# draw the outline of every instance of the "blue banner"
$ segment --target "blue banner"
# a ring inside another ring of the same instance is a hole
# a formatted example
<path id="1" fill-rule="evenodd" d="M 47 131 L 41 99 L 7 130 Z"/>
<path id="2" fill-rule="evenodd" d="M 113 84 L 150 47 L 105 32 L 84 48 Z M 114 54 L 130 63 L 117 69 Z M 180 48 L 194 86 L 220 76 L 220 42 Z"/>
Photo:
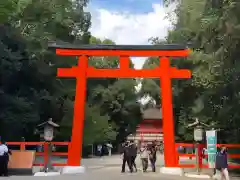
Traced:
<path id="1" fill-rule="evenodd" d="M 210 130 L 212 131 L 206 131 L 207 146 L 208 158 L 208 164 L 209 168 L 215 168 L 216 157 L 217 147 L 217 140 L 216 131 L 214 130 Z"/>

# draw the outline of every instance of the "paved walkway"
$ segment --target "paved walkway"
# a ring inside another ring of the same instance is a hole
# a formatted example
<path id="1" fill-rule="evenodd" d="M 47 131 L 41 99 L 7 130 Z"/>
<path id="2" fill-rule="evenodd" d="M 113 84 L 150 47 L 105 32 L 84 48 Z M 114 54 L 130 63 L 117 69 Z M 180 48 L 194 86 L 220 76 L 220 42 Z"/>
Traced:
<path id="1" fill-rule="evenodd" d="M 128 172 L 124 173 L 120 173 L 121 171 L 121 165 L 122 161 L 120 157 L 120 155 L 114 155 L 110 157 L 106 156 L 105 156 L 101 158 L 95 157 L 96 158 L 86 159 L 82 159 L 82 165 L 86 167 L 86 173 L 79 175 L 70 175 L 51 177 L 44 177 L 44 179 L 56 179 L 60 180 L 62 179 L 73 180 L 81 178 L 81 180 L 96 180 L 100 179 L 107 180 L 146 180 L 144 179 L 152 180 L 156 179 L 167 180 L 196 180 L 196 178 L 190 178 L 177 176 L 165 175 L 159 173 L 159 171 L 160 167 L 164 165 L 163 155 L 158 155 L 157 166 L 157 172 L 153 173 L 154 172 L 150 172 L 151 169 L 149 168 L 149 172 L 145 173 L 141 172 L 141 170 L 140 170 L 136 173 L 132 173 L 132 174 Z M 25 180 L 38 179 L 41 177 L 34 177 L 30 176 L 26 177 L 21 176 L 15 177 L 13 176 L 7 179 Z M 194 161 L 195 160 L 191 160 L 181 159 L 181 163 L 193 163 Z M 56 162 L 65 162 L 66 160 L 67 159 L 58 158 L 53 160 Z M 139 169 L 141 169 L 141 163 L 139 158 L 137 158 L 136 163 Z M 39 167 L 35 167 L 33 171 L 39 171 Z M 231 178 L 231 180 L 240 179 L 239 177 L 237 178 Z M 192 168 L 191 171 L 193 171 Z M 201 179 L 204 180 L 206 179 Z"/>
<path id="2" fill-rule="evenodd" d="M 136 173 L 130 173 L 128 172 L 124 173 L 120 173 L 120 167 L 116 166 L 105 166 L 102 168 L 88 168 L 86 173 L 78 175 L 69 175 L 46 177 L 24 177 L 26 176 L 11 177 L 8 179 L 13 180 L 33 180 L 37 178 L 37 179 L 56 180 L 80 180 L 78 179 L 85 180 L 147 180 L 153 180 L 157 179 L 166 180 L 195 180 L 197 179 L 183 177 L 177 176 L 163 175 L 158 172 L 152 173 L 154 172 L 150 172 L 144 173 L 140 171 Z M 204 180 L 206 179 L 201 179 Z"/>

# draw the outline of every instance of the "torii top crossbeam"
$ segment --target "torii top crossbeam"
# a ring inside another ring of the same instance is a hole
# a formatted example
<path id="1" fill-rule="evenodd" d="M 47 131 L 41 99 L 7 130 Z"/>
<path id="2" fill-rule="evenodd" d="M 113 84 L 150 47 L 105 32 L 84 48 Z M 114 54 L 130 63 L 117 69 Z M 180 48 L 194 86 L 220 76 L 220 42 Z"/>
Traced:
<path id="1" fill-rule="evenodd" d="M 61 55 L 70 56 L 68 55 L 75 56 L 85 55 L 92 56 L 135 56 L 135 57 L 139 56 L 143 57 L 148 56 L 169 56 L 184 57 L 188 55 L 189 51 L 186 46 L 182 45 L 174 44 L 152 45 L 107 45 L 103 44 L 93 45 L 74 45 L 66 43 L 49 43 L 49 47 L 51 48 L 55 48 L 57 54 Z"/>
<path id="2" fill-rule="evenodd" d="M 156 78 L 160 78 L 161 74 L 166 74 L 166 71 L 169 71 L 171 75 L 171 78 L 189 78 L 191 73 L 187 70 L 179 70 L 174 67 L 170 67 L 170 63 L 167 57 L 184 57 L 189 54 L 189 50 L 183 45 L 174 44 L 160 45 L 73 45 L 66 43 L 56 44 L 58 43 L 51 43 L 48 47 L 56 49 L 56 54 L 63 56 L 82 56 L 82 60 L 86 56 L 120 56 L 120 69 L 96 69 L 92 67 L 87 67 L 87 77 L 90 78 L 97 78 L 95 77 L 103 78 L 107 77 L 111 78 L 115 77 L 124 78 L 132 78 L 141 77 Z M 137 70 L 129 68 L 129 56 L 161 56 L 161 66 L 154 69 Z M 76 77 L 79 71 L 79 67 L 73 67 L 70 69 L 58 69 L 58 77 Z M 167 65 L 169 68 L 165 69 Z"/>
<path id="3" fill-rule="evenodd" d="M 59 43 L 55 42 L 49 42 L 48 47 L 51 48 L 64 49 L 91 50 L 151 50 L 149 51 L 160 50 L 186 50 L 187 48 L 187 46 L 179 44 L 169 44 L 151 45 L 120 45 L 102 44 L 71 44 L 64 42 Z"/>
<path id="4" fill-rule="evenodd" d="M 163 125 L 163 132 L 165 167 L 176 167 L 177 163 L 175 143 L 174 132 L 174 125 L 172 103 L 172 91 L 171 78 L 190 78 L 192 73 L 188 70 L 171 67 L 169 57 L 186 57 L 190 53 L 186 46 L 174 44 L 162 45 L 71 45 L 67 43 L 50 43 L 48 47 L 56 49 L 56 54 L 64 56 L 79 56 L 78 66 L 75 66 L 71 68 L 58 68 L 58 77 L 69 77 L 76 78 L 76 91 L 74 111 L 74 115 L 71 145 L 69 149 L 68 165 L 72 166 L 76 166 L 80 165 L 81 154 L 82 150 L 82 145 L 84 122 L 84 113 L 86 90 L 86 82 L 87 78 L 115 78 L 113 77 L 122 78 L 133 78 L 138 77 L 159 78 L 161 82 L 162 107 Z M 88 67 L 88 56 L 120 56 L 120 69 L 97 69 L 93 67 Z M 138 70 L 129 68 L 130 56 L 135 57 L 157 56 L 160 57 L 160 66 L 153 69 L 142 69 Z"/>

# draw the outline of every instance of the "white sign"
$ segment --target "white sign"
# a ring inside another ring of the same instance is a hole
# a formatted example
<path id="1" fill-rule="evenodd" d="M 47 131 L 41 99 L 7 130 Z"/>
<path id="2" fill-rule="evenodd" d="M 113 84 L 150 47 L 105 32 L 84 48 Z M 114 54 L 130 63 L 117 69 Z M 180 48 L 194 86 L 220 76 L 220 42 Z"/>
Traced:
<path id="1" fill-rule="evenodd" d="M 217 134 L 215 130 L 210 130 L 212 131 L 206 131 L 207 146 L 208 158 L 208 164 L 209 168 L 215 168 L 216 157 L 217 149 Z"/>
<path id="2" fill-rule="evenodd" d="M 52 141 L 53 137 L 53 127 L 47 126 L 45 126 L 44 131 L 44 137 L 45 141 Z"/>
<path id="3" fill-rule="evenodd" d="M 201 128 L 198 128 L 194 129 L 194 140 L 197 141 L 202 141 L 203 137 L 203 130 Z"/>

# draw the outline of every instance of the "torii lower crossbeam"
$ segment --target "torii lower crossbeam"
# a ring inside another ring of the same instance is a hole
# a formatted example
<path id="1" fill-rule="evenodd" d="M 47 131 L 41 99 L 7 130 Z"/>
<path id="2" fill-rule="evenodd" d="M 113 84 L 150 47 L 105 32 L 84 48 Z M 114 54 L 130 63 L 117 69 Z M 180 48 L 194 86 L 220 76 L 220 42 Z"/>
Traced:
<path id="1" fill-rule="evenodd" d="M 77 78 L 76 87 L 76 93 L 74 111 L 74 115 L 72 131 L 72 138 L 69 150 L 68 166 L 79 166 L 80 164 L 82 149 L 82 145 L 84 122 L 84 108 L 86 92 L 86 82 L 87 78 L 115 78 L 113 77 L 122 78 L 133 78 L 137 77 L 150 78 L 160 78 L 161 83 L 162 101 L 163 127 L 163 132 L 165 167 L 176 167 L 177 163 L 175 144 L 174 131 L 173 109 L 172 102 L 172 90 L 171 79 L 176 78 L 190 78 L 192 73 L 188 70 L 180 70 L 170 66 L 170 61 L 168 57 L 183 57 L 188 56 L 189 50 L 182 46 L 176 45 L 143 46 L 130 46 L 98 45 L 92 46 L 86 45 L 78 47 L 64 44 L 65 45 L 57 45 L 55 44 L 50 46 L 56 48 L 56 54 L 66 56 L 79 56 L 78 66 L 66 69 L 67 68 L 58 68 L 58 76 L 61 77 Z M 88 56 L 120 56 L 120 69 L 96 69 L 92 67 L 88 67 Z M 160 56 L 160 66 L 154 69 L 144 69 L 140 70 L 130 69 L 129 66 L 130 56 Z"/>

